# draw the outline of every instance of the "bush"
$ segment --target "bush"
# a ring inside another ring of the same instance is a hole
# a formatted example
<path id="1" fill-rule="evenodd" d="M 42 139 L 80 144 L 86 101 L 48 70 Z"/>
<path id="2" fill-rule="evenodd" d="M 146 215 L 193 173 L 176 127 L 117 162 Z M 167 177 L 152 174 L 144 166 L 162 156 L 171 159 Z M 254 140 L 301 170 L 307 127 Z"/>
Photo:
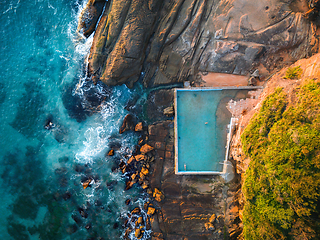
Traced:
<path id="1" fill-rule="evenodd" d="M 298 79 L 300 78 L 302 74 L 302 70 L 300 66 L 296 66 L 298 67 L 289 67 L 286 72 L 286 75 L 282 78 L 287 79 Z"/>
<path id="2" fill-rule="evenodd" d="M 290 239 L 302 234 L 311 238 L 320 235 L 320 221 L 319 217 L 320 209 L 320 107 L 320 83 L 310 80 L 294 93 L 298 99 L 297 103 L 293 106 L 288 106 L 287 95 L 279 88 L 264 101 L 259 113 L 255 115 L 241 137 L 244 151 L 251 159 L 250 165 L 246 172 L 243 187 L 245 202 L 243 217 L 244 229 L 244 235 L 246 239 Z"/>

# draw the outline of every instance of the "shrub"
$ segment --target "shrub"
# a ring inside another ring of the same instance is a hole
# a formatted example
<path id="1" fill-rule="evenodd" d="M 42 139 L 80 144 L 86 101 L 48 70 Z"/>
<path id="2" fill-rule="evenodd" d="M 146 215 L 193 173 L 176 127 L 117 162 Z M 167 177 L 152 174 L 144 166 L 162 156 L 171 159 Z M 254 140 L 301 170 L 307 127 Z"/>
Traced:
<path id="1" fill-rule="evenodd" d="M 320 235 L 320 149 L 320 83 L 310 80 L 294 93 L 299 98 L 295 106 L 289 106 L 286 95 L 280 87 L 263 102 L 260 112 L 256 114 L 247 127 L 241 137 L 244 151 L 251 159 L 250 165 L 246 172 L 242 189 L 245 197 L 245 203 L 243 217 L 245 239 L 291 239 L 302 234 L 310 238 Z"/>
<path id="2" fill-rule="evenodd" d="M 289 67 L 286 72 L 286 75 L 282 78 L 287 79 L 298 79 L 300 78 L 302 74 L 302 70 L 300 66 L 295 66 L 297 67 Z"/>

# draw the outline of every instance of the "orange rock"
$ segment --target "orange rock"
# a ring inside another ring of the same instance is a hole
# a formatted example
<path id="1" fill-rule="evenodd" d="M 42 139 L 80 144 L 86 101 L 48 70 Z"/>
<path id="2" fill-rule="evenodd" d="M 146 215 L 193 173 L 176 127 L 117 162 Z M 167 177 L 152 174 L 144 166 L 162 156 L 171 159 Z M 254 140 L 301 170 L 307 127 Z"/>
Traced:
<path id="1" fill-rule="evenodd" d="M 148 209 L 147 214 L 151 216 L 155 213 L 155 208 L 152 207 L 148 207 Z"/>
<path id="2" fill-rule="evenodd" d="M 135 157 L 131 156 L 133 157 L 130 157 L 127 163 L 128 165 L 134 161 L 135 159 Z"/>
<path id="3" fill-rule="evenodd" d="M 141 172 L 143 175 L 147 175 L 149 172 L 150 171 L 146 168 L 142 167 Z"/>
<path id="4" fill-rule="evenodd" d="M 113 156 L 114 154 L 114 150 L 112 149 L 108 152 L 108 156 Z"/>
<path id="5" fill-rule="evenodd" d="M 143 131 L 143 124 L 144 123 L 140 122 L 135 126 L 135 130 L 136 132 Z"/>
<path id="6" fill-rule="evenodd" d="M 141 155 L 136 155 L 135 157 L 136 161 L 146 160 L 144 159 L 146 159 L 145 155 L 139 154 Z"/>
<path id="7" fill-rule="evenodd" d="M 91 179 L 90 179 L 86 180 L 86 181 L 82 183 L 83 188 L 85 189 L 90 185 L 93 180 Z"/>
<path id="8" fill-rule="evenodd" d="M 214 223 L 216 219 L 216 215 L 215 214 L 211 214 L 213 215 L 209 218 L 209 222 L 213 224 Z"/>
<path id="9" fill-rule="evenodd" d="M 145 181 L 144 181 L 141 186 L 143 189 L 147 189 L 148 187 L 148 183 Z"/>
<path id="10" fill-rule="evenodd" d="M 128 181 L 126 184 L 126 188 L 124 189 L 128 190 L 133 186 L 135 182 L 133 181 Z"/>
<path id="11" fill-rule="evenodd" d="M 140 216 L 137 221 L 139 223 L 137 224 L 142 224 L 143 222 L 143 218 L 144 217 Z"/>
<path id="12" fill-rule="evenodd" d="M 147 144 L 146 144 L 142 146 L 140 150 L 141 153 L 144 154 L 149 152 L 153 150 L 154 148 L 151 146 Z"/>
<path id="13" fill-rule="evenodd" d="M 135 207 L 132 211 L 131 213 L 134 214 L 140 214 L 141 210 L 139 207 Z"/>
<path id="14" fill-rule="evenodd" d="M 157 202 L 161 202 L 165 197 L 161 191 L 156 188 L 155 187 L 153 194 L 153 196 Z"/>
<path id="15" fill-rule="evenodd" d="M 131 175 L 131 179 L 134 180 L 136 178 L 137 174 L 138 173 L 135 173 Z"/>

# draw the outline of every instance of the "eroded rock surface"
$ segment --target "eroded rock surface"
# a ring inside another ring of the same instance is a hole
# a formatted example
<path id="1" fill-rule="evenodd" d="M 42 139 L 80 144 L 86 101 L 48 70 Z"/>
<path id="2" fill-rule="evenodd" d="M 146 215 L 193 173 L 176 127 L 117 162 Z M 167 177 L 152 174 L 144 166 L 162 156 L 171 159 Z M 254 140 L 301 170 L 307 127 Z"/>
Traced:
<path id="1" fill-rule="evenodd" d="M 228 184 L 219 176 L 190 176 L 176 175 L 174 172 L 174 158 L 173 121 L 163 121 L 148 126 L 148 144 L 154 147 L 155 153 L 155 159 L 153 164 L 150 168 L 150 189 L 159 189 L 164 196 L 161 201 L 157 201 L 153 192 L 153 196 L 157 202 L 158 209 L 156 214 L 150 220 L 153 233 L 152 239 L 224 239 L 230 236 L 230 239 L 236 239 L 242 231 L 242 227 L 239 218 L 238 202 L 236 193 L 239 192 L 239 185 L 236 180 Z"/>
<path id="2" fill-rule="evenodd" d="M 192 80 L 199 71 L 210 72 L 231 73 L 245 75 L 256 68 L 260 69 L 264 76 L 303 57 L 309 56 L 318 51 L 318 38 L 315 25 L 308 19 L 308 15 L 304 15 L 305 8 L 294 6 L 295 1 L 286 0 L 263 0 L 259 1 L 245 0 L 221 0 L 217 1 L 199 0 L 111 0 L 106 3 L 95 33 L 89 59 L 89 68 L 93 81 L 100 80 L 108 85 L 126 84 L 130 86 L 140 78 L 147 87 Z M 95 26 L 104 1 L 92 0 L 82 14 L 78 29 L 89 36 Z M 84 19 L 86 15 L 90 16 L 87 24 Z M 307 6 L 307 1 L 303 0 L 303 6 Z"/>

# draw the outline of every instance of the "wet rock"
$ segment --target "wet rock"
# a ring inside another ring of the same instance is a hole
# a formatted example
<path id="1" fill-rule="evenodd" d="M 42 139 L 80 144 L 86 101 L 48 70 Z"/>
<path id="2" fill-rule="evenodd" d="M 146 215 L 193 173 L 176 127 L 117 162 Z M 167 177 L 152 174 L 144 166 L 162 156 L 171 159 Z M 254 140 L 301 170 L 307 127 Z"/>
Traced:
<path id="1" fill-rule="evenodd" d="M 126 186 L 125 190 L 130 190 L 128 189 L 132 188 L 132 186 L 137 182 L 135 181 L 127 181 L 126 184 Z"/>
<path id="2" fill-rule="evenodd" d="M 163 114 L 164 110 L 172 105 L 174 97 L 174 91 L 171 89 L 163 89 L 159 90 L 151 91 L 148 96 L 147 101 L 147 115 L 151 122 L 165 120 L 168 118 Z"/>
<path id="3" fill-rule="evenodd" d="M 142 122 L 138 122 L 140 123 L 136 124 L 135 129 L 136 132 L 140 132 L 143 131 L 143 123 Z"/>
<path id="4" fill-rule="evenodd" d="M 141 213 L 141 209 L 138 207 L 134 208 L 131 212 L 133 214 L 140 214 Z"/>
<path id="5" fill-rule="evenodd" d="M 142 161 L 146 159 L 145 155 L 141 154 L 137 155 L 134 157 L 136 161 Z M 143 150 L 145 150 L 144 148 Z"/>
<path id="6" fill-rule="evenodd" d="M 115 150 L 119 150 L 121 147 L 121 143 L 117 141 L 111 140 L 110 141 L 112 142 L 109 142 L 108 147 Z"/>
<path id="7" fill-rule="evenodd" d="M 151 146 L 147 144 L 143 145 L 140 149 L 140 152 L 143 154 L 145 154 L 153 150 L 154 148 Z"/>
<path id="8" fill-rule="evenodd" d="M 91 223 L 87 223 L 89 224 L 86 224 L 85 228 L 88 230 L 90 230 L 92 226 L 91 227 Z"/>
<path id="9" fill-rule="evenodd" d="M 151 216 L 155 213 L 155 208 L 150 206 L 148 208 L 147 214 Z"/>
<path id="10" fill-rule="evenodd" d="M 146 176 L 147 174 L 148 176 L 149 170 L 146 168 L 142 167 L 141 172 L 142 174 Z"/>
<path id="11" fill-rule="evenodd" d="M 135 237 L 139 239 L 141 239 L 143 236 L 141 231 L 138 227 L 136 230 L 135 228 Z"/>
<path id="12" fill-rule="evenodd" d="M 81 87 L 82 92 L 76 88 L 81 88 L 77 84 L 78 78 L 75 81 L 65 86 L 62 97 L 63 103 L 70 117 L 75 119 L 79 122 L 83 121 L 89 116 L 96 112 L 101 110 L 101 104 L 109 97 L 111 90 L 105 85 L 98 83 L 99 86 L 94 86 L 91 81 L 87 81 L 83 83 Z"/>
<path id="13" fill-rule="evenodd" d="M 92 34 L 96 27 L 96 25 L 101 14 L 102 14 L 103 8 L 106 2 L 105 0 L 89 0 L 86 6 L 82 11 L 79 18 L 78 26 L 77 31 L 81 33 L 86 37 L 90 36 Z"/>
<path id="14" fill-rule="evenodd" d="M 108 156 L 113 156 L 114 154 L 114 150 L 112 149 L 108 152 Z"/>
<path id="15" fill-rule="evenodd" d="M 76 172 L 81 173 L 85 171 L 85 166 L 78 164 L 76 165 L 75 165 L 74 169 Z"/>
<path id="16" fill-rule="evenodd" d="M 134 117 L 130 114 L 127 114 L 124 119 L 122 124 L 119 130 L 120 135 L 121 134 L 125 132 L 126 131 L 133 130 L 135 129 L 135 125 L 134 121 L 135 121 Z"/>
<path id="17" fill-rule="evenodd" d="M 83 218 L 87 218 L 88 217 L 88 213 L 84 210 L 86 209 L 80 208 L 78 208 L 78 211 Z"/>
<path id="18" fill-rule="evenodd" d="M 153 194 L 153 196 L 157 202 L 162 202 L 160 201 L 164 200 L 165 196 L 163 194 L 159 189 L 155 188 Z"/>
<path id="19" fill-rule="evenodd" d="M 123 172 L 121 173 L 125 173 L 126 167 L 126 165 L 122 160 L 119 164 L 120 170 Z"/>
<path id="20" fill-rule="evenodd" d="M 79 225 L 83 224 L 82 223 L 82 219 L 76 215 L 74 214 L 71 216 L 74 221 Z"/>
<path id="21" fill-rule="evenodd" d="M 132 156 L 132 158 L 131 156 L 127 162 L 128 165 L 132 163 L 136 160 L 136 158 Z"/>
<path id="22" fill-rule="evenodd" d="M 117 223 L 114 223 L 113 228 L 114 229 L 120 228 L 119 227 L 119 223 L 115 222 Z"/>
<path id="23" fill-rule="evenodd" d="M 117 184 L 117 180 L 110 180 L 112 181 L 107 181 L 107 183 L 106 184 L 109 190 L 113 189 L 116 184 Z"/>
<path id="24" fill-rule="evenodd" d="M 85 189 L 91 185 L 91 184 L 95 181 L 91 178 L 87 179 L 86 181 L 82 182 L 83 189 Z"/>
<path id="25" fill-rule="evenodd" d="M 54 128 L 55 126 L 55 124 L 53 122 L 53 117 L 51 114 L 47 117 L 44 128 L 48 130 L 50 130 Z"/>
<path id="26" fill-rule="evenodd" d="M 129 240 L 130 240 L 129 235 L 130 234 L 132 230 L 128 228 L 127 228 L 124 235 L 124 239 Z"/>

